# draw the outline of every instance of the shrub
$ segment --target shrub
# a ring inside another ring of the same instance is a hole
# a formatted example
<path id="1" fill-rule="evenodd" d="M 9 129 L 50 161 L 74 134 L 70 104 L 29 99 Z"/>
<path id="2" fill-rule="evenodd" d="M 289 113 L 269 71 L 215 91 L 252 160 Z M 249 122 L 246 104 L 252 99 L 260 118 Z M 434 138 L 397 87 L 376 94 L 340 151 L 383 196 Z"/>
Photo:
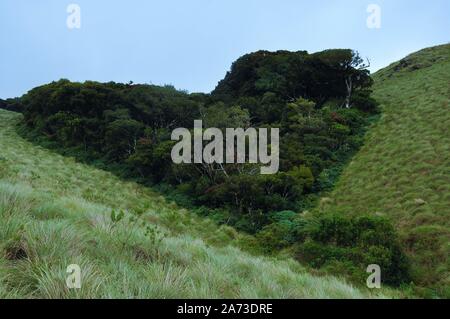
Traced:
<path id="1" fill-rule="evenodd" d="M 369 264 L 378 264 L 382 270 L 382 281 L 387 284 L 396 285 L 407 283 L 410 279 L 409 266 L 408 261 L 400 248 L 398 237 L 390 221 L 385 218 L 374 216 L 366 216 L 352 217 L 335 214 L 324 214 L 310 220 L 303 229 L 303 233 L 307 240 L 297 246 L 297 259 L 305 262 L 316 268 L 334 268 L 338 263 L 341 268 L 343 263 L 349 265 L 354 278 L 362 279 L 362 275 Z"/>

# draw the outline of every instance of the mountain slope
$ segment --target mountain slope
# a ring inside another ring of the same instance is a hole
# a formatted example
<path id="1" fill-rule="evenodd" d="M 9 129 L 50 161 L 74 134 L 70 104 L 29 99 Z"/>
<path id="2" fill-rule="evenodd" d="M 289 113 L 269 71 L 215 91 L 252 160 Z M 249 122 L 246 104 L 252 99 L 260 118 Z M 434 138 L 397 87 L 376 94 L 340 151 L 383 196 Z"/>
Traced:
<path id="1" fill-rule="evenodd" d="M 427 293 L 450 296 L 449 262 L 450 232 L 450 44 L 422 50 L 405 58 L 376 73 L 374 91 L 375 98 L 381 103 L 383 113 L 381 118 L 367 134 L 365 144 L 344 171 L 335 189 L 328 199 L 322 201 L 321 210 L 352 214 L 368 213 L 390 216 L 402 233 L 404 247 L 408 252 L 413 264 L 413 274 L 416 284 L 434 288 Z"/>
<path id="2" fill-rule="evenodd" d="M 20 114 L 0 109 L 0 298 L 90 298 L 94 297 L 155 298 L 338 298 L 357 298 L 374 297 L 370 293 L 361 291 L 336 278 L 312 276 L 294 261 L 252 256 L 236 247 L 250 240 L 228 227 L 219 227 L 207 219 L 202 219 L 167 202 L 149 189 L 133 183 L 123 181 L 109 173 L 93 168 L 34 145 L 18 136 L 15 125 L 22 119 Z M 71 263 L 81 266 L 82 289 L 69 290 L 66 286 L 66 269 Z M 127 212 L 142 213 L 136 221 L 128 217 L 137 215 Z M 121 209 L 126 211 L 123 219 L 118 218 Z"/>

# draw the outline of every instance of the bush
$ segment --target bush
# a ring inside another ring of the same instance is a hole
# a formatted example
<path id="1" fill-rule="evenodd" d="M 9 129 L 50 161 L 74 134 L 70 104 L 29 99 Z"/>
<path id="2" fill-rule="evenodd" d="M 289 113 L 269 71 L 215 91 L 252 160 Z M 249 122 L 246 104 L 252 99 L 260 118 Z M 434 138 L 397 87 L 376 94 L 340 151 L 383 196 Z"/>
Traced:
<path id="1" fill-rule="evenodd" d="M 342 267 L 342 263 L 349 265 L 354 278 L 363 279 L 362 275 L 369 264 L 378 264 L 382 270 L 382 281 L 387 284 L 396 285 L 409 282 L 410 278 L 409 265 L 408 261 L 400 248 L 398 237 L 390 221 L 385 218 L 374 216 L 366 216 L 352 217 L 335 214 L 325 214 L 309 220 L 307 225 L 303 227 L 303 233 L 307 240 L 297 246 L 296 258 L 316 268 L 327 268 Z"/>

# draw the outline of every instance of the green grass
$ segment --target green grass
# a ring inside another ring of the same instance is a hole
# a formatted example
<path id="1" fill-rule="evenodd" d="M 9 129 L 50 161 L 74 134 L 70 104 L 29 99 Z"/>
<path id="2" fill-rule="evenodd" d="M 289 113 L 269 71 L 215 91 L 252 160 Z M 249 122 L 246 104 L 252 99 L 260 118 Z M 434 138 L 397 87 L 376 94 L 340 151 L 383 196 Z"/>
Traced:
<path id="1" fill-rule="evenodd" d="M 418 286 L 427 287 L 431 289 L 423 292 L 428 297 L 437 295 L 450 297 L 450 264 L 449 260 L 450 250 L 450 97 L 450 44 L 422 50 L 376 73 L 374 91 L 375 98 L 382 104 L 382 117 L 369 131 L 364 145 L 345 170 L 330 197 L 323 201 L 319 210 L 353 214 L 369 213 L 389 216 L 396 224 L 401 233 L 403 244 L 412 262 L 414 281 Z"/>
<path id="2" fill-rule="evenodd" d="M 0 298 L 240 298 L 363 298 L 395 296 L 395 292 L 385 289 L 375 292 L 358 289 L 335 277 L 312 275 L 292 259 L 256 256 L 244 251 L 252 248 L 252 237 L 240 234 L 230 227 L 217 225 L 169 202 L 150 189 L 131 182 L 122 181 L 112 174 L 77 162 L 72 158 L 62 156 L 26 141 L 17 134 L 16 126 L 22 118 L 20 114 L 0 110 Z M 66 287 L 66 267 L 71 264 L 80 264 L 82 272 L 82 289 L 71 290 Z M 110 220 L 113 208 L 117 212 L 123 209 L 126 218 L 118 222 Z M 145 236 L 146 226 L 156 227 L 160 233 L 153 236 Z M 127 219 L 142 211 L 139 223 Z"/>

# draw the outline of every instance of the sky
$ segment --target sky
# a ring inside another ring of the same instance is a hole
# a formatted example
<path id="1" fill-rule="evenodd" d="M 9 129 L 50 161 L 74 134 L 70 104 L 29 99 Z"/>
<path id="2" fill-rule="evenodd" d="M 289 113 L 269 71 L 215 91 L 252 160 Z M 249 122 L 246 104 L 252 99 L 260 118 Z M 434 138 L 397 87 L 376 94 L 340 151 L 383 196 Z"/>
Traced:
<path id="1" fill-rule="evenodd" d="M 313 52 L 331 48 L 352 48 L 370 60 L 372 72 L 386 66 L 413 52 L 426 47 L 450 42 L 450 1 L 445 0 L 265 0 L 104 0 L 0 0 L 0 99 L 20 96 L 34 87 L 63 78 L 73 81 L 83 81 L 87 80 L 144 83 L 161 85 L 168 84 L 190 92 L 210 92 L 230 68 L 232 62 L 244 54 L 260 50 L 305 50 Z M 77 4 L 80 9 L 79 20 L 67 10 L 70 4 Z M 379 20 L 375 12 L 366 10 L 372 3 L 380 8 Z M 371 21 L 380 21 L 379 28 L 369 28 L 367 22 L 369 16 Z M 69 22 L 80 21 L 80 28 L 69 28 L 67 21 L 70 15 Z"/>

